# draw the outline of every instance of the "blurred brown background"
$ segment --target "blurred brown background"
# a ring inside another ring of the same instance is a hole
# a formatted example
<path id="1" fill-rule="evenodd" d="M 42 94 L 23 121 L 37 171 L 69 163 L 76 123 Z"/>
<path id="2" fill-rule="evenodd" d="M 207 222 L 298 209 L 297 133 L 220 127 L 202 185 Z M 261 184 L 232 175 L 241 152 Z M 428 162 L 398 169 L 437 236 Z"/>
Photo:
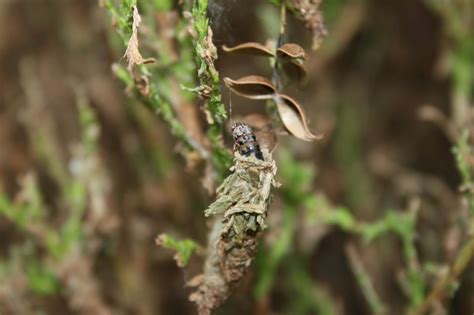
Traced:
<path id="1" fill-rule="evenodd" d="M 154 239 L 162 231 L 180 238 L 191 238 L 205 245 L 208 226 L 202 212 L 212 199 L 200 183 L 200 170 L 189 169 L 176 148 L 176 141 L 160 118 L 134 100 L 111 71 L 112 63 L 126 64 L 122 57 L 125 49 L 118 39 L 106 10 L 94 0 L 0 0 L 0 194 L 11 203 L 23 203 L 28 180 L 33 180 L 41 198 L 42 219 L 50 229 L 62 229 L 69 215 L 66 209 L 75 199 L 74 187 L 69 198 L 63 184 L 71 181 L 77 166 L 77 144 L 81 142 L 80 104 L 86 104 L 95 112 L 98 135 L 94 170 L 81 179 L 89 193 L 79 217 L 88 243 L 72 250 L 59 260 L 50 257 L 48 232 L 33 223 L 22 226 L 10 216 L 0 214 L 0 314 L 194 314 L 194 307 L 188 300 L 185 282 L 198 272 L 202 261 L 198 254 L 184 271 L 175 266 L 172 252 L 156 247 Z M 291 151 L 295 163 L 305 165 L 314 173 L 306 190 L 333 205 L 344 205 L 358 221 L 370 222 L 381 218 L 391 209 L 403 213 L 417 207 L 415 247 L 420 270 L 427 284 L 425 292 L 441 277 L 467 238 L 466 216 L 458 187 L 462 182 L 452 150 L 455 140 L 433 120 L 443 113 L 454 125 L 453 105 L 456 101 L 456 57 L 473 27 L 471 1 L 402 0 L 398 1 L 326 0 L 322 6 L 328 33 L 319 52 L 310 52 L 311 34 L 289 13 L 287 39 L 309 48 L 308 75 L 303 84 L 294 84 L 286 90 L 306 108 L 312 128 L 326 134 L 323 140 L 312 144 L 282 136 L 275 153 Z M 237 291 L 217 314 L 370 314 L 374 312 L 354 274 L 347 247 L 355 248 L 388 314 L 402 314 L 411 298 L 398 281 L 406 268 L 401 240 L 391 231 L 368 244 L 336 224 L 309 224 L 303 205 L 297 205 L 295 214 L 295 231 L 277 264 L 272 285 L 263 298 L 257 299 L 252 293 L 259 278 L 259 258 Z M 271 75 L 267 61 L 258 58 L 225 55 L 220 48 L 248 41 L 263 42 L 278 35 L 278 9 L 265 1 L 211 1 L 210 12 L 219 58 L 216 65 L 222 77 L 238 78 L 248 74 Z M 455 293 L 431 310 L 432 314 L 472 314 L 474 310 L 474 266 L 472 261 L 460 276 Z M 272 248 L 285 219 L 284 198 L 277 195 L 272 207 L 264 246 Z M 264 106 L 232 95 L 223 87 L 224 104 L 231 102 L 233 119 L 251 113 L 265 113 Z M 296 274 L 287 270 L 302 270 L 296 283 L 310 282 L 300 291 L 289 286 Z M 452 24 L 459 22 L 467 35 L 459 39 Z M 297 185 L 298 176 L 291 181 L 282 180 L 283 186 Z M 50 266 L 53 276 L 46 276 L 42 264 Z M 460 66 L 472 74 L 472 62 Z"/>

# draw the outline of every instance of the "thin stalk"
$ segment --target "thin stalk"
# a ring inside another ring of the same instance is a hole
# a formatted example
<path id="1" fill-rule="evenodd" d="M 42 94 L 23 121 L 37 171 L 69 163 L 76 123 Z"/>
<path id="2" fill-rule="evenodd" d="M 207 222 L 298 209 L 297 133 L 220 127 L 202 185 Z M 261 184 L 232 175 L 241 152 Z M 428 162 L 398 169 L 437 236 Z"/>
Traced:
<path id="1" fill-rule="evenodd" d="M 455 260 L 451 266 L 449 272 L 435 284 L 433 288 L 429 294 L 419 306 L 409 313 L 409 315 L 422 315 L 426 313 L 434 303 L 435 301 L 439 301 L 443 299 L 447 292 L 450 287 L 455 284 L 458 278 L 468 265 L 474 254 L 474 238 L 471 238 L 465 246 L 461 250 L 457 256 Z"/>
<path id="2" fill-rule="evenodd" d="M 386 308 L 377 293 L 375 289 L 368 273 L 356 248 L 353 244 L 348 244 L 345 249 L 346 250 L 346 254 L 349 259 L 349 263 L 363 294 L 371 309 L 373 314 L 378 315 L 386 313 Z"/>
<path id="3" fill-rule="evenodd" d="M 181 122 L 177 117 L 169 101 L 166 100 L 165 96 L 160 94 L 155 84 L 149 84 L 149 93 L 146 97 L 140 92 L 131 73 L 122 67 L 114 66 L 113 69 L 118 78 L 124 82 L 129 87 L 133 87 L 137 95 L 137 98 L 148 107 L 155 111 L 165 122 L 169 126 L 171 133 L 189 149 L 197 152 L 205 159 L 209 155 L 187 131 Z M 132 6 L 136 5 L 136 1 L 124 2 L 119 9 L 112 0 L 105 0 L 105 7 L 116 23 L 117 31 L 126 47 L 131 33 L 131 25 L 130 18 L 132 10 Z M 136 66 L 137 75 L 141 77 L 152 77 L 149 71 L 144 65 Z"/>
<path id="4" fill-rule="evenodd" d="M 207 99 L 204 108 L 206 113 L 209 126 L 207 132 L 211 145 L 213 161 L 220 176 L 222 179 L 232 162 L 232 157 L 228 150 L 224 147 L 222 135 L 224 131 L 224 125 L 228 115 L 222 100 L 220 88 L 220 81 L 219 74 L 214 65 L 214 61 L 217 57 L 216 49 L 212 41 L 212 31 L 209 25 L 209 19 L 207 16 L 208 0 L 194 0 L 192 12 L 194 21 L 194 28 L 196 35 L 195 55 L 198 71 L 199 89 L 203 97 Z"/>

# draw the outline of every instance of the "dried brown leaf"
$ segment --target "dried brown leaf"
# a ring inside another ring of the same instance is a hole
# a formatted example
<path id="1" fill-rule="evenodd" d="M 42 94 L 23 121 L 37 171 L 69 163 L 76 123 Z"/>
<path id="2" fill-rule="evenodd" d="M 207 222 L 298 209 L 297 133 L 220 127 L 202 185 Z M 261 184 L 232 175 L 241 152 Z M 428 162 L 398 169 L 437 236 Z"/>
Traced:
<path id="1" fill-rule="evenodd" d="M 288 96 L 283 94 L 281 94 L 276 97 L 277 108 L 281 119 L 286 129 L 294 136 L 302 140 L 306 141 L 310 141 L 322 139 L 322 135 L 320 134 L 314 135 L 310 130 L 308 126 L 307 119 L 306 115 L 303 109 L 295 100 Z"/>
<path id="2" fill-rule="evenodd" d="M 277 91 L 271 81 L 261 76 L 251 75 L 235 80 L 228 78 L 224 78 L 224 83 L 230 90 L 236 94 L 250 99 L 259 100 L 272 99 Z"/>
<path id="3" fill-rule="evenodd" d="M 306 52 L 300 45 L 293 43 L 288 43 L 278 48 L 277 53 L 278 58 L 281 60 L 282 66 L 284 71 L 291 81 L 299 81 L 303 79 L 306 75 L 306 70 L 304 66 L 304 60 L 308 58 Z"/>
<path id="4" fill-rule="evenodd" d="M 213 42 L 213 32 L 211 27 L 209 25 L 208 29 L 204 49 L 201 54 L 201 55 L 206 61 L 209 67 L 214 68 L 214 60 L 216 60 L 218 56 L 217 55 L 217 49 Z"/>
<path id="5" fill-rule="evenodd" d="M 133 79 L 135 84 L 137 88 L 143 96 L 149 96 L 150 92 L 149 77 L 145 75 L 141 75 L 136 71 L 134 71 L 133 75 Z"/>
<path id="6" fill-rule="evenodd" d="M 259 43 L 253 42 L 248 42 L 246 43 L 240 44 L 236 46 L 232 47 L 223 46 L 223 49 L 225 52 L 242 54 L 259 56 L 272 57 L 274 56 L 274 52 L 266 46 Z"/>
<path id="7" fill-rule="evenodd" d="M 300 45 L 293 43 L 287 43 L 277 49 L 277 56 L 280 58 L 286 58 L 307 59 L 307 55 L 305 50 Z"/>
<path id="8" fill-rule="evenodd" d="M 149 63 L 156 61 L 152 58 L 144 59 L 141 54 L 139 50 L 138 35 L 138 29 L 141 23 L 141 17 L 136 6 L 134 5 L 133 10 L 132 34 L 128 43 L 127 48 L 124 55 L 128 61 L 128 69 L 131 71 L 134 65 L 139 65 Z"/>

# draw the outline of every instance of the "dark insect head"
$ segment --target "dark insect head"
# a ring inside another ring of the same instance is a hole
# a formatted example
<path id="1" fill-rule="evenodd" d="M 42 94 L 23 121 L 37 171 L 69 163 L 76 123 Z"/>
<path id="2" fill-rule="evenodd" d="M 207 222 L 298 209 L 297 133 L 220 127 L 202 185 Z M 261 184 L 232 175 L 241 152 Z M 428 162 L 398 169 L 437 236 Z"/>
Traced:
<path id="1" fill-rule="evenodd" d="M 233 138 L 235 142 L 234 146 L 234 150 L 245 156 L 248 156 L 252 154 L 259 159 L 263 161 L 263 156 L 258 143 L 256 137 L 251 128 L 247 125 L 239 122 L 235 124 L 231 127 Z"/>
<path id="2" fill-rule="evenodd" d="M 233 138 L 236 142 L 240 137 L 247 135 L 253 135 L 253 130 L 247 125 L 243 123 L 239 122 L 238 122 L 234 124 L 231 129 L 233 137 Z"/>

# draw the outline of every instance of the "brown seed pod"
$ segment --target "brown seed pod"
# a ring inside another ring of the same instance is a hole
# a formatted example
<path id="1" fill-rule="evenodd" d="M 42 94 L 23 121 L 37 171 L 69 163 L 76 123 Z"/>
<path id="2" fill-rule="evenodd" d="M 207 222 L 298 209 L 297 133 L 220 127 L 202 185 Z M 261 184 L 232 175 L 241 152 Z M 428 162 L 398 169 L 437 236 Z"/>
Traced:
<path id="1" fill-rule="evenodd" d="M 306 114 L 301 106 L 295 100 L 288 96 L 283 94 L 279 94 L 275 99 L 277 106 L 278 111 L 282 122 L 286 129 L 294 136 L 300 139 L 305 141 L 309 141 L 320 140 L 323 136 L 320 134 L 313 134 L 310 130 L 308 125 L 307 120 Z"/>
<path id="2" fill-rule="evenodd" d="M 283 60 L 282 63 L 283 70 L 290 80 L 295 81 L 300 81 L 305 78 L 306 74 L 306 69 L 303 62 L 301 60 L 295 59 L 289 60 Z"/>
<path id="3" fill-rule="evenodd" d="M 286 74 L 291 80 L 298 81 L 302 80 L 306 75 L 306 70 L 304 64 L 305 59 L 307 59 L 307 55 L 305 50 L 297 44 L 293 43 L 287 43 L 277 49 L 277 55 L 282 65 L 283 69 Z"/>
<path id="4" fill-rule="evenodd" d="M 257 56 L 274 57 L 274 55 L 273 51 L 266 46 L 259 43 L 253 42 L 249 42 L 241 44 L 240 44 L 236 46 L 232 47 L 223 46 L 223 50 L 226 52 L 240 54 L 253 55 Z"/>
<path id="5" fill-rule="evenodd" d="M 223 79 L 225 84 L 230 90 L 236 94 L 249 99 L 259 100 L 272 99 L 276 91 L 274 86 L 271 81 L 263 77 L 254 75 L 243 77 L 237 80 L 235 80 L 228 78 Z"/>
<path id="6" fill-rule="evenodd" d="M 277 56 L 280 58 L 302 59 L 304 60 L 307 59 L 307 55 L 305 50 L 300 45 L 293 43 L 286 43 L 277 49 Z"/>

